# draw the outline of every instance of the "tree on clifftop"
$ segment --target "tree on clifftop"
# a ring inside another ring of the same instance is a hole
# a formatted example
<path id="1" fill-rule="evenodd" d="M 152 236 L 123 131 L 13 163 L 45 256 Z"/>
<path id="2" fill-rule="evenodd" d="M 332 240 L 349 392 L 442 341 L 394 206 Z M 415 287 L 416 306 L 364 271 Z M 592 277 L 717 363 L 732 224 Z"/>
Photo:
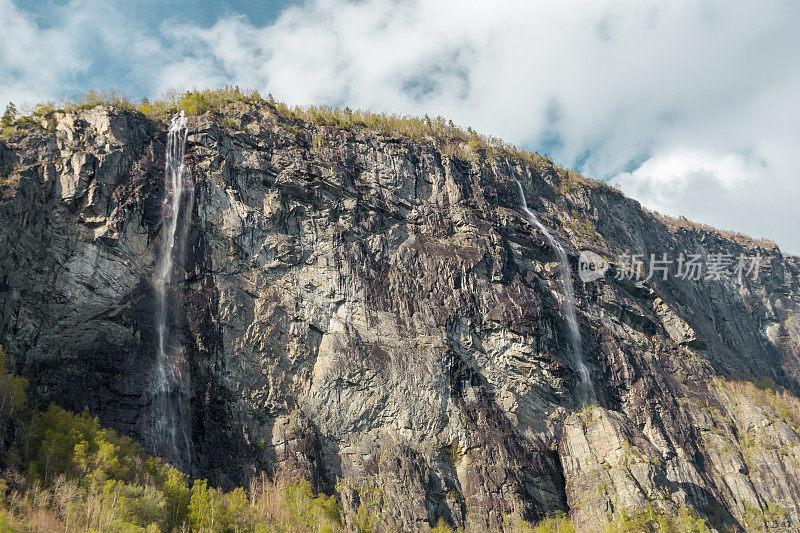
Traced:
<path id="1" fill-rule="evenodd" d="M 3 127 L 7 127 L 12 125 L 16 119 L 17 111 L 16 106 L 12 103 L 7 104 L 7 105 L 0 121 Z"/>

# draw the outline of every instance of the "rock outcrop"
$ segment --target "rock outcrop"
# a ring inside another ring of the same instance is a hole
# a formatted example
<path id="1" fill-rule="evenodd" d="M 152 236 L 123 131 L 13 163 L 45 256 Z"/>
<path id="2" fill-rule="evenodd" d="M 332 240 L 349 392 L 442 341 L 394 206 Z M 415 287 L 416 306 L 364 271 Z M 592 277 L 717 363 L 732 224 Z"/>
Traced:
<path id="1" fill-rule="evenodd" d="M 282 119 L 269 107 L 236 103 L 222 113 L 191 118 L 187 156 L 196 186 L 186 263 L 179 266 L 183 308 L 172 312 L 170 328 L 189 360 L 193 475 L 207 476 L 223 486 L 244 482 L 261 472 L 289 472 L 309 479 L 316 489 L 336 494 L 350 517 L 361 509 L 408 530 L 424 530 L 440 521 L 471 530 L 499 529 L 519 519 L 534 520 L 556 510 L 568 511 L 579 529 L 594 531 L 616 511 L 649 505 L 666 513 L 690 508 L 716 529 L 800 528 L 800 262 L 767 243 L 657 216 L 607 186 L 564 172 L 542 157 L 531 163 L 476 151 L 466 159 L 450 157 L 437 141 L 420 142 L 364 129 L 351 131 Z M 107 424 L 135 437 L 144 435 L 147 381 L 155 359 L 153 271 L 162 231 L 165 124 L 131 112 L 100 106 L 41 118 L 0 141 L 0 176 L 4 176 L 0 201 L 0 337 L 13 371 L 27 378 L 35 401 L 93 412 Z M 574 270 L 580 249 L 611 259 L 620 254 L 725 254 L 763 257 L 758 278 L 627 280 L 613 269 L 598 280 L 582 284 L 575 274 L 578 320 L 599 404 L 579 412 L 572 394 L 577 377 L 569 364 L 570 341 L 559 303 L 563 296 L 555 253 L 521 213 L 515 179 L 523 185 L 531 207 L 567 247 Z"/>

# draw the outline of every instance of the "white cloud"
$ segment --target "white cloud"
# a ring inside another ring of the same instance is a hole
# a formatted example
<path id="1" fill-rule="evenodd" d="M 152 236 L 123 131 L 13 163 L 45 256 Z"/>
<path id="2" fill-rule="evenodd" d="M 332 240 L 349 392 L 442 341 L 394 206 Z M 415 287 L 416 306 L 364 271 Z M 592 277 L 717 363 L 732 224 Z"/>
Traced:
<path id="1" fill-rule="evenodd" d="M 791 243 L 796 237 L 796 203 L 800 195 L 800 182 L 793 180 L 780 180 L 781 172 L 764 161 L 745 157 L 738 153 L 713 154 L 686 149 L 655 156 L 647 161 L 633 172 L 620 174 L 617 178 L 626 193 L 652 208 L 664 213 L 680 214 L 691 213 L 693 218 L 724 229 L 745 230 L 754 237 L 765 237 L 781 242 Z"/>
<path id="2" fill-rule="evenodd" d="M 62 27 L 43 29 L 38 27 L 31 16 L 19 9 L 9 0 L 0 0 L 0 19 L 2 19 L 2 30 L 0 36 L 0 77 L 0 102 L 17 101 L 34 102 L 51 96 L 52 88 L 68 82 L 73 75 L 88 68 L 88 62 L 79 55 L 70 34 L 72 28 Z"/>
<path id="3" fill-rule="evenodd" d="M 131 74 L 149 78 L 158 69 L 169 51 L 165 46 L 164 39 L 136 20 L 125 15 L 114 3 L 101 0 L 73 0 L 64 5 L 46 3 L 44 8 L 49 16 L 35 15 L 17 6 L 10 0 L 0 0 L 0 19 L 2 26 L 0 37 L 0 104 L 12 101 L 27 107 L 39 102 L 73 96 L 89 89 L 112 90 L 129 90 Z"/>
<path id="4" fill-rule="evenodd" d="M 800 199 L 800 188 L 793 169 L 800 168 L 798 114 L 800 39 L 796 31 L 800 7 L 794 2 L 669 1 L 505 2 L 495 3 L 367 1 L 355 3 L 321 0 L 290 9 L 269 27 L 255 28 L 242 18 L 224 19 L 208 30 L 183 26 L 177 36 L 199 50 L 193 61 L 229 80 L 262 88 L 291 103 L 338 103 L 399 112 L 442 114 L 486 132 L 534 146 L 549 139 L 551 156 L 568 165 L 580 164 L 588 175 L 610 179 L 649 207 L 760 236 L 772 237 L 791 251 L 800 251 L 800 238 L 793 231 L 800 221 L 792 203 Z"/>
<path id="5" fill-rule="evenodd" d="M 497 2 L 360 0 L 310 0 L 285 10 L 271 25 L 255 26 L 242 16 L 229 16 L 206 28 L 188 22 L 122 31 L 124 52 L 114 56 L 140 84 L 155 93 L 164 88 L 218 86 L 230 83 L 253 87 L 293 104 L 327 103 L 413 114 L 443 114 L 463 125 L 534 148 L 543 144 L 554 159 L 568 166 L 581 166 L 587 175 L 612 180 L 649 207 L 777 240 L 785 249 L 800 253 L 800 236 L 794 234 L 800 211 L 792 207 L 800 195 L 795 169 L 800 168 L 800 105 L 796 101 L 800 86 L 800 4 L 792 0 L 643 0 L 501 1 Z M 40 58 L 45 65 L 57 64 L 54 71 L 36 70 L 22 74 L 21 91 L 32 85 L 54 87 L 85 62 L 70 44 L 69 26 L 52 29 L 66 42 L 64 63 Z M 75 1 L 76 10 L 93 4 Z"/>

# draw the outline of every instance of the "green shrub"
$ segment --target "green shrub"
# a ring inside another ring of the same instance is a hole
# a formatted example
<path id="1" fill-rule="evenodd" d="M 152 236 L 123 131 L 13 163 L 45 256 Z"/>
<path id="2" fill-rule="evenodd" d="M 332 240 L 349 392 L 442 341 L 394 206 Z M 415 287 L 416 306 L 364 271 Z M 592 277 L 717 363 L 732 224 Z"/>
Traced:
<path id="1" fill-rule="evenodd" d="M 216 532 L 222 532 L 227 531 L 230 525 L 224 498 L 224 494 L 213 488 L 209 488 L 206 480 L 196 480 L 191 490 L 191 501 L 189 505 L 189 518 L 192 529 Z"/>
<path id="2" fill-rule="evenodd" d="M 265 101 L 256 90 L 243 90 L 237 86 L 227 86 L 221 89 L 193 90 L 189 91 L 169 90 L 152 99 L 144 98 L 139 102 L 125 93 L 117 92 L 90 91 L 73 99 L 65 99 L 58 105 L 53 102 L 40 103 L 33 112 L 33 116 L 47 116 L 56 111 L 73 111 L 101 105 L 108 105 L 131 111 L 138 111 L 153 118 L 164 119 L 180 111 L 193 116 L 209 113 L 224 115 L 234 104 L 258 105 L 262 110 L 268 109 L 280 118 L 282 127 L 287 131 L 297 134 L 306 129 L 304 125 L 317 125 L 345 130 L 366 129 L 423 143 L 433 143 L 441 153 L 454 158 L 480 162 L 502 157 L 511 162 L 529 166 L 539 171 L 555 168 L 562 179 L 562 186 L 567 192 L 579 186 L 607 186 L 599 182 L 582 177 L 578 173 L 554 166 L 547 157 L 521 149 L 496 137 L 479 134 L 470 128 L 464 129 L 457 126 L 452 121 L 439 116 L 432 118 L 427 115 L 420 117 L 338 108 L 326 105 L 295 107 L 274 100 L 270 94 Z M 17 123 L 32 122 L 31 116 L 20 118 Z"/>
<path id="3" fill-rule="evenodd" d="M 15 105 L 12 102 L 7 104 L 4 113 L 0 119 L 0 124 L 3 127 L 9 127 L 13 125 L 16 119 L 17 114 L 17 110 Z"/>
<path id="4" fill-rule="evenodd" d="M 311 489 L 310 485 L 306 480 L 295 484 L 288 485 L 284 490 L 284 499 L 289 509 L 298 519 L 298 525 L 307 528 L 312 528 L 316 524 L 321 523 L 331 525 L 341 525 L 341 512 L 334 497 L 322 495 L 316 496 Z"/>
<path id="5" fill-rule="evenodd" d="M 16 376 L 7 373 L 7 361 L 2 346 L 0 346 L 0 422 L 12 417 L 21 410 L 25 403 L 26 399 L 26 395 L 27 381 L 23 378 Z M 2 431 L 0 431 L 0 439 L 2 436 Z"/>
<path id="6" fill-rule="evenodd" d="M 96 529 L 122 531 L 151 529 L 167 531 L 180 527 L 188 518 L 189 490 L 184 475 L 155 458 L 149 457 L 129 438 L 101 426 L 98 420 L 85 413 L 74 415 L 52 404 L 46 411 L 21 416 L 22 411 L 17 407 L 14 423 L 22 429 L 17 432 L 17 440 L 7 456 L 17 469 L 25 472 L 26 493 L 11 499 L 17 507 L 10 512 L 24 516 L 37 516 L 50 513 L 52 523 L 62 519 L 73 529 Z M 24 401 L 24 387 L 16 377 L 5 374 L 5 358 L 0 356 L 0 380 L 17 385 L 0 389 L 7 397 L 9 390 L 23 391 L 22 399 L 10 402 L 17 405 Z"/>
<path id="7" fill-rule="evenodd" d="M 18 529 L 13 528 L 8 518 L 4 512 L 0 511 L 0 533 L 15 533 Z"/>
<path id="8" fill-rule="evenodd" d="M 703 519 L 698 518 L 694 512 L 681 506 L 677 515 L 666 515 L 657 512 L 649 502 L 645 509 L 634 511 L 621 510 L 611 517 L 610 521 L 606 528 L 604 533 L 654 533 L 658 532 L 679 533 L 710 533 L 710 530 Z"/>
<path id="9" fill-rule="evenodd" d="M 72 100 L 67 99 L 62 102 L 62 108 L 71 111 L 83 109 L 90 109 L 100 105 L 112 106 L 129 111 L 137 110 L 138 106 L 136 100 L 128 94 L 118 91 L 112 91 L 90 90 Z"/>
<path id="10" fill-rule="evenodd" d="M 370 533 L 375 529 L 379 522 L 379 516 L 369 510 L 363 502 L 359 506 L 354 521 L 353 526 L 358 533 Z"/>
<path id="11" fill-rule="evenodd" d="M 575 529 L 569 517 L 564 512 L 560 512 L 545 518 L 530 530 L 531 533 L 574 533 Z"/>
<path id="12" fill-rule="evenodd" d="M 178 103 L 178 109 L 184 111 L 186 115 L 192 116 L 196 116 L 204 114 L 213 109 L 212 101 L 202 92 L 198 91 L 192 91 L 184 95 Z"/>
<path id="13" fill-rule="evenodd" d="M 390 135 L 405 137 L 420 142 L 440 142 L 440 148 L 451 156 L 469 160 L 477 154 L 489 158 L 503 156 L 512 160 L 533 165 L 549 164 L 549 160 L 541 155 L 521 150 L 495 137 L 480 135 L 470 128 L 466 130 L 458 127 L 451 121 L 439 116 L 433 118 L 370 112 L 362 110 L 341 109 L 326 105 L 298 107 L 291 107 L 281 102 L 277 102 L 270 96 L 265 101 L 257 91 L 244 90 L 236 86 L 227 86 L 221 89 L 181 91 L 170 90 L 151 100 L 146 98 L 139 102 L 125 93 L 117 92 L 90 91 L 73 99 L 64 99 L 58 105 L 52 101 L 38 104 L 32 114 L 36 116 L 45 116 L 57 111 L 72 111 L 89 108 L 99 105 L 108 105 L 131 111 L 138 111 L 149 116 L 164 118 L 181 110 L 192 116 L 201 115 L 209 112 L 223 113 L 227 106 L 238 102 L 266 107 L 285 121 L 284 126 L 290 130 L 297 130 L 296 123 L 301 122 L 342 129 L 364 128 Z"/>
<path id="14" fill-rule="evenodd" d="M 15 405 L 5 411 L 18 429 L 14 446 L 6 455 L 14 470 L 26 472 L 26 478 L 15 480 L 13 493 L 8 495 L 8 484 L 0 478 L 0 533 L 15 531 L 70 531 L 145 532 L 193 530 L 213 532 L 336 532 L 345 530 L 342 511 L 334 497 L 315 493 L 307 481 L 272 481 L 264 476 L 252 483 L 248 491 L 240 487 L 228 493 L 210 486 L 207 480 L 196 480 L 190 488 L 186 476 L 158 459 L 147 455 L 129 438 L 101 426 L 98 420 L 87 413 L 73 414 L 53 405 L 43 412 L 24 410 L 24 381 L 7 374 L 5 357 L 0 348 L 0 378 L 3 384 L 22 383 L 1 389 L 7 397 L 5 405 Z M 619 512 L 609 518 L 608 532 L 708 532 L 705 522 L 685 508 L 673 516 L 662 515 L 649 506 L 640 512 Z M 533 526 L 520 520 L 507 522 L 507 530 L 528 533 L 572 533 L 574 529 L 568 517 L 560 512 Z M 362 501 L 348 529 L 364 533 L 388 528 L 376 505 L 367 505 Z M 765 511 L 749 510 L 748 520 L 755 525 L 786 522 L 786 510 L 770 505 Z M 433 530 L 442 533 L 453 530 L 441 521 Z"/>

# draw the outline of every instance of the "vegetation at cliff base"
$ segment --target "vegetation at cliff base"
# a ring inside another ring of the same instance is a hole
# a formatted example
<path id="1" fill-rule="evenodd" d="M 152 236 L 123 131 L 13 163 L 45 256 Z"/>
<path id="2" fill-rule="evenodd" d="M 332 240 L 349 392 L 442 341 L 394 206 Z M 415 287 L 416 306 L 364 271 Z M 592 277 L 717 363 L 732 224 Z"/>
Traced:
<path id="1" fill-rule="evenodd" d="M 333 532 L 342 530 L 341 512 L 334 497 L 314 494 L 307 482 L 271 481 L 266 476 L 254 480 L 248 489 L 238 488 L 230 492 L 224 492 L 210 486 L 206 480 L 189 481 L 183 473 L 146 454 L 130 439 L 100 425 L 99 421 L 86 413 L 72 414 L 52 404 L 44 413 L 25 409 L 25 380 L 7 373 L 5 357 L 0 349 L 0 507 L 0 532 L 27 531 L 100 531 L 127 532 L 147 531 L 269 532 L 294 531 Z"/>
<path id="2" fill-rule="evenodd" d="M 122 533 L 172 531 L 237 532 L 332 532 L 349 530 L 366 533 L 393 529 L 362 507 L 347 525 L 343 513 L 334 496 L 315 494 L 306 481 L 271 480 L 263 475 L 253 480 L 248 487 L 225 492 L 211 486 L 206 479 L 191 481 L 178 470 L 147 454 L 129 438 L 104 427 L 87 413 L 74 414 L 54 405 L 41 412 L 26 407 L 26 380 L 7 373 L 5 356 L 0 346 L 0 533 L 35 531 L 97 531 Z M 674 517 L 663 516 L 650 509 L 642 513 L 618 513 L 611 517 L 608 532 L 661 531 L 708 531 L 703 521 L 684 511 Z M 560 513 L 546 518 L 536 526 L 519 521 L 506 523 L 508 530 L 523 533 L 573 533 L 575 529 L 567 515 Z M 432 531 L 443 533 L 455 531 L 441 521 Z"/>

